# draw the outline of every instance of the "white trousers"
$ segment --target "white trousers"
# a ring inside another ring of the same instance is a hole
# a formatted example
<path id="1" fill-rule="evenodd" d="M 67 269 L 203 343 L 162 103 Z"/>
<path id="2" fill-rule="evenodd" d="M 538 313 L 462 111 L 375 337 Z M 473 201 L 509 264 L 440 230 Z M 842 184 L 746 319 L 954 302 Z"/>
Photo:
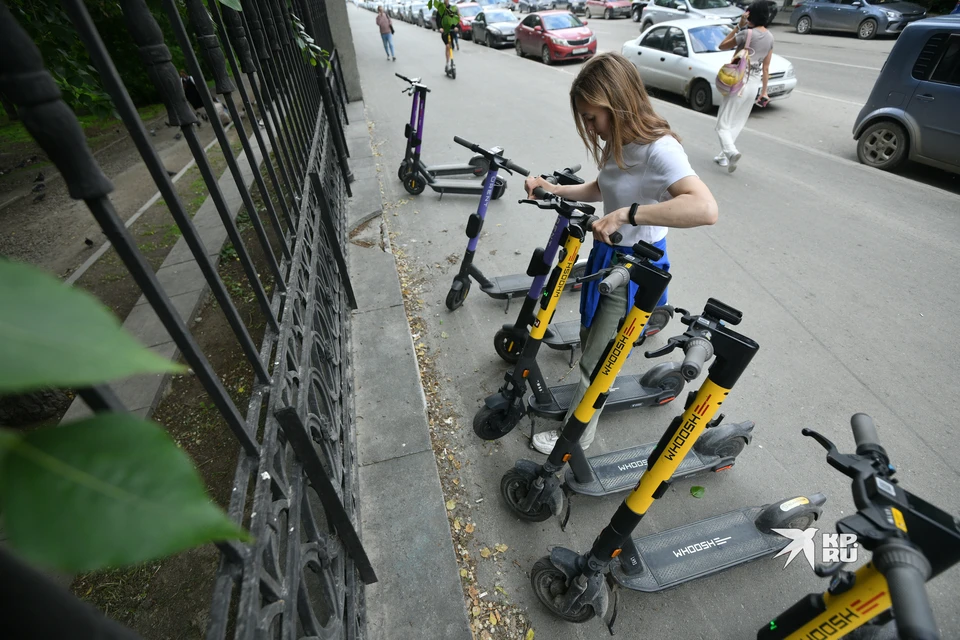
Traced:
<path id="1" fill-rule="evenodd" d="M 762 80 L 751 76 L 739 95 L 730 94 L 724 97 L 719 109 L 716 128 L 722 151 L 729 156 L 737 153 L 735 142 L 747 121 L 762 85 Z"/>

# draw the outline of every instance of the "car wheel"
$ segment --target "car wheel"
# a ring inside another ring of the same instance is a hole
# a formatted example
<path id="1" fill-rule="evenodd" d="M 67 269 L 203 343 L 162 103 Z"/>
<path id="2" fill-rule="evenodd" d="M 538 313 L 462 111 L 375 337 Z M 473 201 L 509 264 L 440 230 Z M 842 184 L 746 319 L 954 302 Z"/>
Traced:
<path id="1" fill-rule="evenodd" d="M 592 19 L 592 16 L 589 7 L 586 7 L 585 10 L 584 17 L 588 19 Z"/>
<path id="2" fill-rule="evenodd" d="M 604 15 L 604 19 L 607 20 L 612 20 L 613 18 L 613 14 L 612 9 L 607 9 L 605 10 Z"/>
<path id="3" fill-rule="evenodd" d="M 546 65 L 552 65 L 552 60 L 548 46 L 543 46 L 541 52 L 541 61 Z"/>
<path id="4" fill-rule="evenodd" d="M 490 48 L 495 48 L 495 43 L 492 34 L 488 33 L 487 32 L 486 39 L 486 45 Z"/>
<path id="5" fill-rule="evenodd" d="M 515 40 L 515 48 L 516 54 L 520 57 L 524 57 L 524 52 L 523 54 L 522 46 L 519 40 Z"/>
<path id="6" fill-rule="evenodd" d="M 639 22 L 641 18 L 641 11 L 639 7 L 634 7 L 631 14 L 632 20 L 634 22 Z"/>
<path id="7" fill-rule="evenodd" d="M 704 80 L 698 78 L 691 87 L 688 100 L 690 107 L 695 111 L 701 113 L 707 112 L 713 107 L 712 98 L 712 91 L 710 85 Z"/>
<path id="8" fill-rule="evenodd" d="M 796 29 L 797 33 L 802 34 L 809 34 L 812 30 L 812 23 L 811 19 L 807 16 L 802 16 L 798 21 L 796 25 Z"/>
<path id="9" fill-rule="evenodd" d="M 862 163 L 884 171 L 892 171 L 901 165 L 907 157 L 909 142 L 905 129 L 898 123 L 891 121 L 882 121 L 872 125 L 863 132 L 858 140 L 857 149 L 858 160 Z"/>
<path id="10" fill-rule="evenodd" d="M 857 32 L 859 39 L 867 40 L 872 39 L 875 37 L 877 29 L 877 22 L 873 19 L 867 19 L 860 24 Z"/>
<path id="11" fill-rule="evenodd" d="M 641 32 L 645 31 L 652 26 L 652 22 L 648 21 L 645 21 L 641 27 Z"/>

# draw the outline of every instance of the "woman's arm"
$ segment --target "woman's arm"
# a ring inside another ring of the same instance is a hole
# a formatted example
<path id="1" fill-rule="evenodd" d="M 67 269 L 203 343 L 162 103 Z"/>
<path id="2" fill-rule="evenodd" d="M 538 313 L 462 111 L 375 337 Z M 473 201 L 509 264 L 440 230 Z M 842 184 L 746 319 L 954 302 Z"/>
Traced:
<path id="1" fill-rule="evenodd" d="M 539 176 L 530 176 L 525 181 L 525 188 L 529 197 L 532 197 L 532 192 L 535 187 L 541 187 L 548 192 L 553 193 L 566 199 L 584 202 L 597 202 L 602 201 L 602 195 L 596 180 L 579 185 L 558 185 L 552 184 Z"/>
<path id="2" fill-rule="evenodd" d="M 769 98 L 767 92 L 767 88 L 769 77 L 769 68 L 772 56 L 772 49 L 768 53 L 763 62 L 762 69 L 762 84 L 761 97 Z"/>
<path id="3" fill-rule="evenodd" d="M 635 216 L 635 224 L 681 228 L 688 228 L 715 224 L 718 218 L 718 206 L 708 187 L 697 176 L 687 176 L 672 184 L 668 189 L 672 199 L 660 203 L 638 207 Z M 593 225 L 593 233 L 596 240 L 609 244 L 609 235 L 625 224 L 629 224 L 628 216 L 630 208 L 626 207 L 610 212 Z"/>
<path id="4" fill-rule="evenodd" d="M 728 50 L 736 48 L 738 44 L 735 39 L 742 29 L 747 26 L 747 18 L 750 13 L 746 12 L 740 16 L 741 18 L 736 28 L 730 32 L 718 46 L 720 50 Z"/>

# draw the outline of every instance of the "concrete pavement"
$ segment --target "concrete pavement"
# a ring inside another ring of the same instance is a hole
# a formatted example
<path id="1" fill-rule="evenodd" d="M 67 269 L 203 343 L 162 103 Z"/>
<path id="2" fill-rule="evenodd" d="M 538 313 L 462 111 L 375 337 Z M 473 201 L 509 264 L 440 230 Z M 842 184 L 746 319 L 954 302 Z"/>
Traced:
<path id="1" fill-rule="evenodd" d="M 903 177 L 874 171 L 780 133 L 746 130 L 738 143 L 745 155 L 736 174 L 725 173 L 710 162 L 717 146 L 713 118 L 660 100 L 654 105 L 679 133 L 693 165 L 720 203 L 720 222 L 712 228 L 671 231 L 672 302 L 696 310 L 713 295 L 745 312 L 739 331 L 759 341 L 762 350 L 723 407 L 731 420 L 756 420 L 755 438 L 730 473 L 676 483 L 640 526 L 646 534 L 740 507 L 823 490 L 829 497 L 820 528 L 828 530 L 852 508 L 848 480 L 827 467 L 822 450 L 798 431 L 812 425 L 850 451 L 849 416 L 858 410 L 873 414 L 905 488 L 953 513 L 960 511 L 960 449 L 948 406 L 956 391 L 959 284 L 954 276 L 960 197 Z M 505 368 L 490 344 L 496 327 L 515 318 L 475 288 L 463 308 L 451 314 L 442 304 L 456 267 L 445 258 L 463 255 L 467 215 L 476 209 L 475 198 L 426 193 L 411 199 L 396 179 L 410 105 L 394 72 L 423 77 L 430 92 L 423 155 L 428 163 L 455 162 L 469 154 L 451 141 L 455 134 L 486 146 L 501 145 L 515 162 L 539 173 L 579 162 L 587 179 L 597 174 L 574 131 L 567 94 L 576 66 L 550 67 L 464 42 L 457 57 L 458 80 L 441 75 L 442 44 L 436 33 L 396 22 L 397 62 L 385 62 L 371 12 L 348 7 L 384 201 L 393 206 L 384 223 L 421 278 L 427 330 L 417 338 L 431 351 L 444 382 L 439 394 L 455 407 L 461 474 L 478 527 L 470 552 L 502 542 L 510 551 L 478 563 L 477 586 L 526 610 L 539 638 L 599 638 L 607 633 L 599 622 L 573 626 L 551 617 L 532 596 L 527 571 L 554 544 L 585 552 L 620 500 L 575 498 L 572 521 L 564 533 L 554 519 L 534 525 L 510 517 L 498 500 L 499 479 L 517 458 L 544 459 L 528 450 L 520 428 L 494 444 L 478 441 L 469 424 L 483 397 L 497 390 Z M 721 639 L 752 638 L 760 626 L 804 594 L 825 588 L 806 564 L 764 560 L 657 595 L 621 593 L 620 630 L 643 629 L 644 636 Z M 535 209 L 516 204 L 521 180 L 510 176 L 506 196 L 491 204 L 476 263 L 490 275 L 522 272 L 533 247 L 544 242 L 552 221 Z M 421 582 L 396 584 L 408 597 L 387 599 L 380 587 L 367 598 L 372 621 L 385 610 L 423 620 L 416 637 L 448 637 L 444 627 L 427 627 L 424 611 L 435 609 L 445 621 L 456 618 L 447 575 L 406 569 Z M 681 407 L 671 406 L 604 416 L 591 455 L 655 439 Z M 927 586 L 945 638 L 960 630 L 960 572 L 953 570 Z M 381 543 L 378 561 L 391 561 L 389 554 L 417 550 L 398 522 Z M 550 382 L 570 376 L 564 357 L 549 351 L 539 359 Z M 566 297 L 557 319 L 576 319 L 576 296 Z M 428 491 L 419 504 L 433 502 L 434 475 L 423 467 Z M 643 371 L 650 365 L 637 355 L 626 365 L 629 372 Z M 391 415 L 396 395 L 382 396 L 384 416 Z M 401 372 L 381 384 L 408 388 Z M 398 415 L 416 413 L 407 394 Z M 690 496 L 693 484 L 706 487 L 702 499 Z M 389 637 L 414 637 L 400 626 Z M 410 331 L 398 323 L 380 331 Z"/>

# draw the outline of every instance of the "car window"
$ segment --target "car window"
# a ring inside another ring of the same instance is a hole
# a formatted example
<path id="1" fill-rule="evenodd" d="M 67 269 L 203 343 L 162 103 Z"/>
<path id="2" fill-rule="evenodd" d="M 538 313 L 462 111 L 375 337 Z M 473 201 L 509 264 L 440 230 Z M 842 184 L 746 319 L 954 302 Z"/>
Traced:
<path id="1" fill-rule="evenodd" d="M 724 40 L 731 30 L 731 27 L 726 25 L 711 25 L 689 29 L 688 33 L 690 38 L 692 48 L 694 53 L 707 53 L 720 51 L 719 44 Z"/>
<path id="2" fill-rule="evenodd" d="M 523 26 L 531 28 L 534 26 L 538 16 L 531 15 L 524 19 L 522 23 L 522 27 Z"/>
<path id="3" fill-rule="evenodd" d="M 947 41 L 946 46 L 942 47 L 943 54 L 937 63 L 931 76 L 930 80 L 934 82 L 938 82 L 960 86 L 960 35 L 951 35 Z"/>
<path id="4" fill-rule="evenodd" d="M 724 8 L 729 6 L 731 4 L 723 0 L 692 0 L 691 4 L 694 8 L 699 10 Z"/>
<path id="5" fill-rule="evenodd" d="M 683 49 L 683 55 L 686 55 L 687 49 L 686 40 L 683 33 L 679 28 L 671 27 L 666 35 L 665 40 L 664 50 L 671 53 L 675 53 L 675 50 L 679 48 Z"/>
<path id="6" fill-rule="evenodd" d="M 653 30 L 644 37 L 640 44 L 641 46 L 653 49 L 662 50 L 665 36 L 668 28 L 666 27 L 661 27 Z"/>
<path id="7" fill-rule="evenodd" d="M 498 12 L 490 12 L 486 14 L 486 21 L 491 24 L 495 23 L 512 22 L 516 22 L 519 20 L 512 13 L 504 11 L 500 11 Z"/>
<path id="8" fill-rule="evenodd" d="M 840 0 L 839 3 L 840 4 L 848 6 L 854 4 L 852 3 L 859 0 Z"/>
<path id="9" fill-rule="evenodd" d="M 462 7 L 459 11 L 461 16 L 467 17 L 471 17 L 475 16 L 480 12 L 481 8 L 478 6 L 474 6 L 472 7 L 468 6 L 466 7 Z"/>
<path id="10" fill-rule="evenodd" d="M 546 30 L 555 30 L 579 27 L 583 26 L 581 21 L 572 14 L 548 14 L 543 16 L 543 22 Z"/>
<path id="11" fill-rule="evenodd" d="M 655 0 L 655 5 L 662 7 L 673 8 L 675 0 Z"/>

